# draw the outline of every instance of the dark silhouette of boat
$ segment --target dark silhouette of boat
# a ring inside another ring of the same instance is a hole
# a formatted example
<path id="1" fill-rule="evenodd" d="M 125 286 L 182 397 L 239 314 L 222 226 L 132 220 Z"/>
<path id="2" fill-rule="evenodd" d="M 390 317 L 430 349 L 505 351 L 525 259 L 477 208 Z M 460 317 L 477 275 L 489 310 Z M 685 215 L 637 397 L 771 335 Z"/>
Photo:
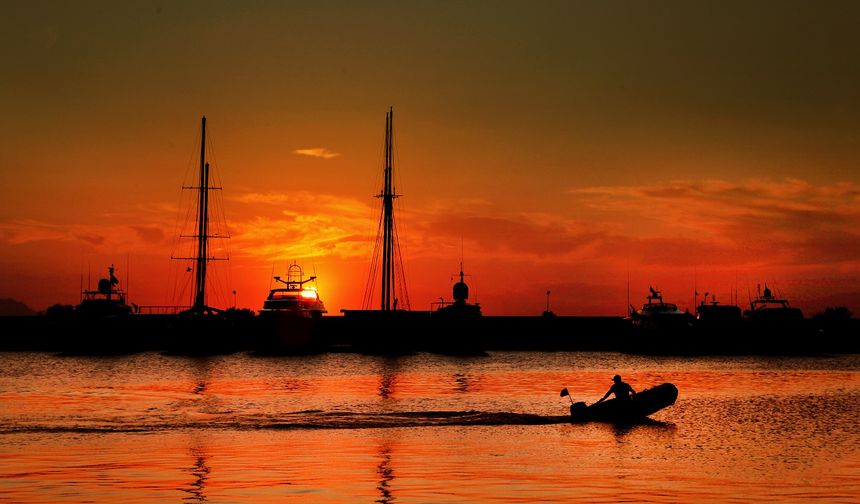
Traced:
<path id="1" fill-rule="evenodd" d="M 632 325 L 636 328 L 652 331 L 670 331 L 685 330 L 691 328 L 694 317 L 690 313 L 679 310 L 675 303 L 664 302 L 661 291 L 649 286 L 650 291 L 646 301 L 639 310 L 630 305 L 630 313 L 628 319 Z"/>
<path id="2" fill-rule="evenodd" d="M 768 354 L 799 354 L 808 353 L 813 346 L 812 339 L 816 337 L 815 323 L 810 319 L 805 319 L 801 309 L 790 306 L 788 299 L 780 296 L 774 296 L 773 292 L 766 284 L 763 291 L 758 287 L 758 294 L 755 299 L 750 301 L 750 308 L 744 311 L 745 327 L 745 343 L 742 348 L 743 353 Z"/>
<path id="3" fill-rule="evenodd" d="M 127 317 L 135 311 L 133 307 L 126 302 L 126 293 L 119 287 L 120 281 L 115 275 L 115 268 L 112 264 L 108 269 L 108 277 L 99 279 L 96 290 L 86 289 L 81 292 L 81 300 L 75 309 L 77 315 L 83 317 Z"/>
<path id="4" fill-rule="evenodd" d="M 108 269 L 108 276 L 98 280 L 96 289 L 81 289 L 81 301 L 71 310 L 50 310 L 46 317 L 50 328 L 47 332 L 55 350 L 67 355 L 108 355 L 132 353 L 143 349 L 144 344 L 139 337 L 139 317 L 135 314 L 136 307 L 127 303 L 126 293 L 120 286 L 120 281 L 115 275 L 116 269 L 112 264 Z"/>
<path id="5" fill-rule="evenodd" d="M 623 344 L 623 350 L 635 353 L 652 354 L 677 354 L 688 353 L 688 345 L 694 326 L 695 317 L 688 312 L 679 310 L 676 304 L 663 301 L 662 292 L 650 286 L 646 303 L 638 310 L 631 305 L 629 315 L 626 319 L 630 328 L 627 339 Z"/>
<path id="6" fill-rule="evenodd" d="M 397 194 L 394 185 L 394 148 L 393 107 L 386 114 L 385 134 L 384 138 L 383 185 L 381 192 L 377 196 L 382 204 L 377 235 L 361 310 L 342 309 L 344 322 L 351 327 L 348 344 L 362 353 L 395 355 L 412 353 L 419 349 L 421 339 L 428 326 L 429 312 L 412 311 L 405 279 L 405 273 L 399 244 L 398 229 L 395 223 L 394 201 L 402 195 Z M 375 302 L 377 277 L 379 282 L 379 305 Z"/>
<path id="7" fill-rule="evenodd" d="M 275 276 L 274 280 L 284 286 L 271 289 L 258 315 L 260 332 L 257 351 L 262 353 L 277 354 L 310 353 L 324 351 L 325 345 L 320 328 L 323 314 L 327 312 L 316 288 L 306 285 L 316 280 L 316 276 L 311 276 L 305 279 L 301 267 L 294 262 L 288 268 L 286 281 L 279 276 Z"/>
<path id="8" fill-rule="evenodd" d="M 759 294 L 755 299 L 750 302 L 750 309 L 745 311 L 744 315 L 747 319 L 755 321 L 770 321 L 803 320 L 803 314 L 801 310 L 797 308 L 791 307 L 787 299 L 775 297 L 769 287 L 765 284 L 764 292 L 759 292 Z"/>
<path id="9" fill-rule="evenodd" d="M 201 135 L 198 182 L 197 186 L 188 186 L 183 188 L 197 191 L 196 225 L 192 234 L 179 236 L 194 240 L 194 255 L 183 257 L 171 256 L 171 260 L 192 261 L 186 270 L 194 273 L 194 293 L 191 306 L 170 319 L 164 345 L 168 354 L 192 355 L 205 355 L 228 354 L 239 350 L 241 344 L 235 339 L 234 321 L 226 316 L 223 310 L 210 306 L 207 302 L 207 276 L 210 262 L 228 260 L 226 257 L 216 257 L 210 249 L 210 240 L 228 238 L 227 233 L 221 234 L 211 229 L 210 208 L 211 193 L 222 188 L 213 186 L 209 163 L 206 157 L 206 116 L 201 119 Z"/>
<path id="10" fill-rule="evenodd" d="M 730 354 L 739 353 L 745 344 L 745 323 L 742 316 L 741 308 L 733 304 L 722 304 L 710 293 L 706 292 L 704 300 L 696 307 L 695 336 L 686 342 L 685 354 L 700 354 L 716 352 Z"/>
<path id="11" fill-rule="evenodd" d="M 733 305 L 725 305 L 720 303 L 715 296 L 711 296 L 711 301 L 706 300 L 710 294 L 706 291 L 705 298 L 700 305 L 696 307 L 696 318 L 700 325 L 719 326 L 739 324 L 742 320 L 742 315 L 740 307 Z"/>
<path id="12" fill-rule="evenodd" d="M 440 320 L 463 320 L 479 318 L 482 316 L 480 305 L 479 303 L 468 303 L 469 287 L 465 282 L 462 261 L 460 264 L 459 281 L 455 283 L 452 289 L 453 302 L 447 302 L 442 298 L 437 302 L 433 303 L 432 316 Z"/>
<path id="13" fill-rule="evenodd" d="M 620 399 L 616 398 L 588 405 L 584 402 L 578 402 L 571 404 L 570 411 L 572 422 L 586 422 L 633 423 L 640 422 L 652 414 L 674 404 L 678 396 L 678 389 L 672 383 L 664 383 L 642 391 L 629 399 Z M 562 396 L 566 396 L 567 389 L 562 390 Z"/>
<path id="14" fill-rule="evenodd" d="M 485 351 L 480 322 L 482 318 L 480 303 L 469 303 L 469 288 L 465 281 L 462 261 L 461 261 L 458 281 L 453 285 L 452 292 L 453 302 L 446 302 L 443 297 L 437 302 L 431 303 L 431 329 L 426 335 L 425 349 L 432 352 L 457 355 L 485 355 Z"/>

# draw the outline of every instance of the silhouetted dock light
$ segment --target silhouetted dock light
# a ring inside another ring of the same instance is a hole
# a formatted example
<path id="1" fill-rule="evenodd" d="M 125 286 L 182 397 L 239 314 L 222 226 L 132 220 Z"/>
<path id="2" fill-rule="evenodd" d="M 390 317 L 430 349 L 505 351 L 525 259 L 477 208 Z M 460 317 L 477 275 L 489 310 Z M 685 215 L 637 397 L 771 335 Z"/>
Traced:
<path id="1" fill-rule="evenodd" d="M 236 308 L 237 306 L 237 292 L 238 291 L 234 290 L 232 292 L 234 299 L 233 307 Z"/>
<path id="2" fill-rule="evenodd" d="M 545 317 L 554 317 L 555 315 L 550 309 L 550 295 L 551 291 L 548 289 L 546 292 L 546 298 L 547 296 L 546 305 L 546 310 L 541 314 Z"/>

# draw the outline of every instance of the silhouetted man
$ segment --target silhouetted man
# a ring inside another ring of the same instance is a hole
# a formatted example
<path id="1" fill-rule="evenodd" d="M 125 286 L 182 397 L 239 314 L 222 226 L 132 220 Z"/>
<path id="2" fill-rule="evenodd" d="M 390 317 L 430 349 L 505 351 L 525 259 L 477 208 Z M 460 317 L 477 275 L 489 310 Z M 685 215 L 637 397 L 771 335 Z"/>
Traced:
<path id="1" fill-rule="evenodd" d="M 612 378 L 614 383 L 602 398 L 597 402 L 599 403 L 605 400 L 610 394 L 614 394 L 616 399 L 623 400 L 628 400 L 637 394 L 630 385 L 622 381 L 620 375 L 616 375 Z"/>

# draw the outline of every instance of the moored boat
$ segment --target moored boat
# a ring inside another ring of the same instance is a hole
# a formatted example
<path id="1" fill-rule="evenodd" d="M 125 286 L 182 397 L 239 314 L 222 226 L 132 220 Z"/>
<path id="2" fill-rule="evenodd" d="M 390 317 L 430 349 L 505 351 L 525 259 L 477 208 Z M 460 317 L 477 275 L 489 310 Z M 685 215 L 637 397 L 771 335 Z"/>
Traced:
<path id="1" fill-rule="evenodd" d="M 479 303 L 468 303 L 469 295 L 469 288 L 465 281 L 462 262 L 460 262 L 459 281 L 454 284 L 452 290 L 453 302 L 447 302 L 442 298 L 437 302 L 431 303 L 431 329 L 426 335 L 426 341 L 423 347 L 427 350 L 438 353 L 461 355 L 485 355 L 484 343 L 479 325 L 482 315 Z"/>
<path id="2" fill-rule="evenodd" d="M 749 319 L 758 321 L 779 320 L 799 320 L 803 319 L 803 314 L 801 310 L 797 308 L 791 307 L 787 299 L 774 296 L 770 288 L 765 285 L 764 291 L 759 294 L 755 299 L 750 302 L 750 309 L 745 311 L 744 315 Z"/>
<path id="3" fill-rule="evenodd" d="M 126 293 L 119 286 L 120 281 L 114 274 L 116 269 L 112 264 L 108 269 L 108 277 L 99 280 L 96 289 L 84 289 L 81 293 L 81 300 L 75 311 L 77 315 L 85 317 L 125 317 L 134 312 L 134 308 L 126 303 Z"/>
<path id="4" fill-rule="evenodd" d="M 631 306 L 631 311 L 628 319 L 634 327 L 648 330 L 669 331 L 688 329 L 692 326 L 693 317 L 690 313 L 679 310 L 676 304 L 664 301 L 660 290 L 649 287 L 650 292 L 647 298 L 647 302 L 638 310 Z"/>
<path id="5" fill-rule="evenodd" d="M 396 193 L 394 181 L 395 157 L 393 119 L 393 107 L 386 114 L 383 154 L 382 189 L 377 196 L 381 201 L 381 212 L 378 230 L 361 310 L 341 309 L 345 323 L 350 324 L 354 329 L 342 336 L 347 344 L 359 352 L 372 354 L 399 355 L 412 353 L 418 349 L 422 334 L 426 328 L 429 312 L 411 310 L 398 234 L 398 227 L 395 223 L 394 202 L 403 195 Z M 379 305 L 373 301 L 378 292 Z M 379 291 L 375 291 L 378 279 Z"/>
<path id="6" fill-rule="evenodd" d="M 327 312 L 316 288 L 306 285 L 317 280 L 315 275 L 305 278 L 301 267 L 294 262 L 288 268 L 286 281 L 279 276 L 275 276 L 273 280 L 285 286 L 271 289 L 259 313 L 262 331 L 257 347 L 258 351 L 266 353 L 305 353 L 324 350 L 325 346 L 321 338 L 320 325 L 323 314 Z"/>

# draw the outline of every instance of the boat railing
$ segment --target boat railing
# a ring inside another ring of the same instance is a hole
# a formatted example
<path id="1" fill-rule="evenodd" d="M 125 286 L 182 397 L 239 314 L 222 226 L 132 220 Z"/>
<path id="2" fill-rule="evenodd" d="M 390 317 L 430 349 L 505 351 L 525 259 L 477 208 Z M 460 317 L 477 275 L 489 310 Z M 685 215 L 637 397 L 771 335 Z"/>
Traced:
<path id="1" fill-rule="evenodd" d="M 192 308 L 188 305 L 143 305 L 139 307 L 139 314 L 146 315 L 175 315 Z"/>
<path id="2" fill-rule="evenodd" d="M 430 311 L 436 311 L 445 307 L 453 305 L 455 303 L 452 301 L 446 301 L 440 297 L 438 301 L 434 301 L 430 303 Z"/>

